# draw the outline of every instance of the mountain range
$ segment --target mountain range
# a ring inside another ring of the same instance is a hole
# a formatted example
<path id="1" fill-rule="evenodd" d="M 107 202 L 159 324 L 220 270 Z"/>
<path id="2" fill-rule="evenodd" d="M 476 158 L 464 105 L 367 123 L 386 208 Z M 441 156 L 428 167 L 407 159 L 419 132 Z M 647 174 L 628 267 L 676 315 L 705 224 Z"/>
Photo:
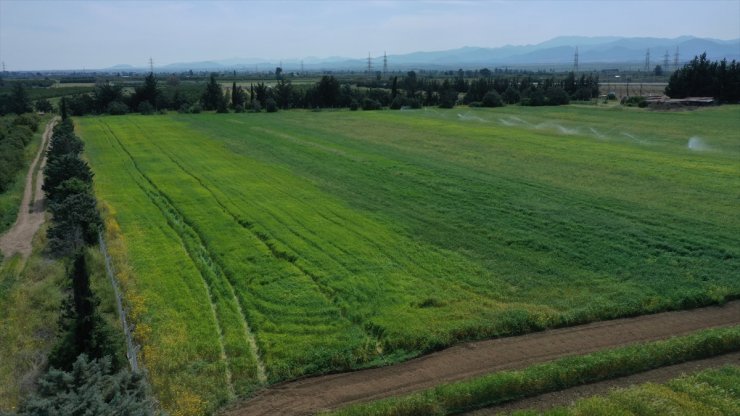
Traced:
<path id="1" fill-rule="evenodd" d="M 677 51 L 679 63 L 682 64 L 705 51 L 710 59 L 740 60 L 740 39 L 724 40 L 683 36 L 675 38 L 562 36 L 534 45 L 510 45 L 499 47 L 463 47 L 455 49 L 387 55 L 388 69 L 392 71 L 424 68 L 428 69 L 487 68 L 501 67 L 546 69 L 573 66 L 577 47 L 579 66 L 593 68 L 621 67 L 644 68 L 648 51 L 650 68 L 666 61 L 672 66 Z M 280 60 L 256 58 L 234 58 L 219 60 L 174 63 L 158 67 L 157 71 L 249 70 L 270 71 L 281 64 L 286 72 L 303 70 L 367 70 L 367 58 L 359 59 L 335 56 L 324 58 L 310 57 Z M 125 71 L 148 70 L 127 65 L 117 65 L 106 70 Z M 383 55 L 372 57 L 373 70 L 383 69 Z"/>

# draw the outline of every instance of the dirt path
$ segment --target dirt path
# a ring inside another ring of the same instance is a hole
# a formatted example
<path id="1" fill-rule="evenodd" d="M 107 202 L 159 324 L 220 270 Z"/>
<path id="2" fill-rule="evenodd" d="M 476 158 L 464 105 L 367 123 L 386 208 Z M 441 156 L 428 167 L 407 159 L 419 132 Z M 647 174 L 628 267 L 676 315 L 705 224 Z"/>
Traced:
<path id="1" fill-rule="evenodd" d="M 684 374 L 688 374 L 711 368 L 715 368 L 730 364 L 740 366 L 740 351 L 730 354 L 668 366 L 632 375 L 604 381 L 571 388 L 555 392 L 549 393 L 467 413 L 465 415 L 476 416 L 483 416 L 501 414 L 505 414 L 519 410 L 527 409 L 543 411 L 560 406 L 566 406 L 579 399 L 591 396 L 607 394 L 610 390 L 648 382 L 663 383 L 680 376 Z"/>
<path id="2" fill-rule="evenodd" d="M 272 386 L 250 400 L 235 404 L 223 413 L 233 416 L 262 415 L 298 415 L 314 413 L 319 410 L 336 408 L 348 404 L 391 396 L 431 387 L 440 383 L 456 381 L 505 369 L 523 368 L 532 364 L 570 355 L 583 354 L 633 343 L 656 340 L 685 334 L 702 329 L 740 324 L 740 301 L 733 301 L 722 307 L 711 307 L 685 311 L 670 312 L 595 323 L 573 327 L 557 329 L 521 336 L 466 343 L 413 360 L 392 366 L 310 378 Z"/>
<path id="3" fill-rule="evenodd" d="M 18 252 L 25 259 L 30 255 L 32 248 L 32 240 L 44 220 L 44 195 L 42 190 L 43 180 L 42 170 L 46 163 L 45 152 L 51 136 L 53 128 L 57 121 L 55 116 L 47 125 L 42 137 L 42 141 L 37 154 L 30 166 L 26 178 L 24 192 L 16 221 L 12 227 L 0 238 L 0 250 L 7 259 Z M 34 188 L 34 173 L 38 171 L 39 172 Z"/>

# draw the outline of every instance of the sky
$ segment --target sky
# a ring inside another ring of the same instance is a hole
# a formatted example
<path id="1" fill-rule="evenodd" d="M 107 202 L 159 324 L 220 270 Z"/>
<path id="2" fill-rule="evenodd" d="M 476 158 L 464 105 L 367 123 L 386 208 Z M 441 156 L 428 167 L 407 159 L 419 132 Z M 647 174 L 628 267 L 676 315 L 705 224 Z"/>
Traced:
<path id="1" fill-rule="evenodd" d="M 489 47 L 535 44 L 560 36 L 676 37 L 686 35 L 727 40 L 740 38 L 740 0 L 607 1 L 597 0 L 565 1 L 265 1 L 128 1 L 0 0 L 0 59 L 8 70 L 93 69 L 123 64 L 145 67 L 152 56 L 155 65 L 236 58 L 294 59 L 337 56 L 356 58 L 413 52 L 451 49 L 466 46 Z"/>

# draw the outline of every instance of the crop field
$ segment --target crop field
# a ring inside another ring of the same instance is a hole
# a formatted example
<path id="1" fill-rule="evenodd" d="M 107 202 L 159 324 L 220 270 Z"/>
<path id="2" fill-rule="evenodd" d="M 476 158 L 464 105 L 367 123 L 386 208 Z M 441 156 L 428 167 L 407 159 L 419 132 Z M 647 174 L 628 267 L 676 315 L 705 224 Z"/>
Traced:
<path id="1" fill-rule="evenodd" d="M 234 397 L 247 395 L 262 385 L 303 376 L 395 362 L 465 340 L 517 334 L 545 328 L 719 302 L 740 296 L 740 107 L 730 106 L 690 112 L 655 112 L 633 109 L 570 106 L 566 107 L 354 112 L 343 111 L 96 117 L 75 119 L 95 176 L 96 193 L 105 210 L 106 236 L 136 329 L 142 359 L 159 400 L 173 415 L 209 412 Z"/>

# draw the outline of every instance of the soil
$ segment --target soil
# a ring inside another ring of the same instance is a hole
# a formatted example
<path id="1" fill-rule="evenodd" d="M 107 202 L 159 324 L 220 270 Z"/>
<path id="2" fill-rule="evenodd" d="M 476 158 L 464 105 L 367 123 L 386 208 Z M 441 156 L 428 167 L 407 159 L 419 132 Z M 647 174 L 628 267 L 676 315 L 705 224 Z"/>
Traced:
<path id="1" fill-rule="evenodd" d="M 43 180 L 43 169 L 46 163 L 45 153 L 55 124 L 58 120 L 54 117 L 46 126 L 38 152 L 31 164 L 27 173 L 24 191 L 16 222 L 4 235 L 0 236 L 0 250 L 6 259 L 15 254 L 20 254 L 25 260 L 31 254 L 33 237 L 45 220 L 45 198 L 42 190 Z M 39 174 L 34 187 L 34 174 L 37 170 Z"/>
<path id="2" fill-rule="evenodd" d="M 730 354 L 668 366 L 632 375 L 571 388 L 511 402 L 504 404 L 467 413 L 465 415 L 476 416 L 503 414 L 526 409 L 540 411 L 544 411 L 554 407 L 567 406 L 580 399 L 596 395 L 603 395 L 616 388 L 621 388 L 648 382 L 657 383 L 662 383 L 680 376 L 684 374 L 688 374 L 711 368 L 715 368 L 727 365 L 733 365 L 740 366 L 740 352 L 730 353 Z"/>
<path id="3" fill-rule="evenodd" d="M 224 410 L 224 414 L 232 416 L 263 415 L 303 415 L 356 403 L 407 393 L 444 383 L 457 381 L 501 370 L 517 369 L 571 355 L 578 355 L 640 342 L 652 341 L 682 335 L 702 329 L 740 324 L 740 301 L 733 301 L 725 305 L 682 311 L 667 312 L 550 330 L 521 336 L 465 343 L 409 361 L 390 366 L 303 379 L 271 386 L 249 400 L 238 402 Z"/>

